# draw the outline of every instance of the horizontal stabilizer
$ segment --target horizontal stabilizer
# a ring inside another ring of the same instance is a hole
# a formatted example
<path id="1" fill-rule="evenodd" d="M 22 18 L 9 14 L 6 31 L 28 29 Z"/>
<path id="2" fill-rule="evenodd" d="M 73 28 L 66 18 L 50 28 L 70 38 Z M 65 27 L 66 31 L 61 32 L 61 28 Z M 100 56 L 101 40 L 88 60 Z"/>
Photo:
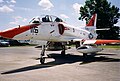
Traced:
<path id="1" fill-rule="evenodd" d="M 101 29 L 96 29 L 96 31 L 108 30 L 110 30 L 110 28 L 105 28 Z"/>

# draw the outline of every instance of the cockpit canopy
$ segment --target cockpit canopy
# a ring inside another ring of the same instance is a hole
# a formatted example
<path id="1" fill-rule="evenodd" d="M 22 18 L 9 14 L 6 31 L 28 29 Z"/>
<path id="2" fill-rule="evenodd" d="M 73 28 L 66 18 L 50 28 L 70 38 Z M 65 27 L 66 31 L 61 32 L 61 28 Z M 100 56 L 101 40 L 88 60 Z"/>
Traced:
<path id="1" fill-rule="evenodd" d="M 38 24 L 42 22 L 63 22 L 63 20 L 55 16 L 51 15 L 46 15 L 44 16 L 39 17 L 35 17 L 28 23 L 38 23 Z"/>

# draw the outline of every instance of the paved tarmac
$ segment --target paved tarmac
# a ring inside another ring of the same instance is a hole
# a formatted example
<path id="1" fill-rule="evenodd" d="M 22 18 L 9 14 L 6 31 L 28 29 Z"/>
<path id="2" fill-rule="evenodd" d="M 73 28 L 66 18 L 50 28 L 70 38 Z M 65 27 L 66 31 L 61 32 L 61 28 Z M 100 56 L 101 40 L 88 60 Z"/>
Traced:
<path id="1" fill-rule="evenodd" d="M 46 58 L 46 61 L 44 65 L 39 64 L 39 60 L 40 48 L 35 48 L 32 46 L 29 47 L 27 46 L 24 47 L 4 47 L 0 48 L 0 81 L 120 81 L 120 49 L 105 49 L 104 51 L 100 52 L 94 57 L 89 56 L 86 59 L 82 57 L 82 54 L 77 52 L 74 48 L 67 50 L 67 54 L 64 58 L 60 55 L 60 51 L 48 51 L 45 53 L 50 54 L 50 58 Z"/>

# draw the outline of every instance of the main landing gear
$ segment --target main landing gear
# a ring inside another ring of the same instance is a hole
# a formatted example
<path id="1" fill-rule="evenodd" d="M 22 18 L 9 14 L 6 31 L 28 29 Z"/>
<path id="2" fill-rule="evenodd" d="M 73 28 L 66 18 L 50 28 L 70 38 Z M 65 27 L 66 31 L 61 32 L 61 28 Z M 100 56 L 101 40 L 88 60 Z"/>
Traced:
<path id="1" fill-rule="evenodd" d="M 40 56 L 40 63 L 43 64 L 45 63 L 45 53 L 46 47 L 52 42 L 48 42 L 47 45 L 44 45 L 42 46 L 42 50 Z M 65 45 L 63 43 L 62 48 L 61 55 L 64 56 L 65 56 Z"/>
<path id="2" fill-rule="evenodd" d="M 65 56 L 65 45 L 62 45 L 62 49 L 61 54 L 63 56 Z"/>

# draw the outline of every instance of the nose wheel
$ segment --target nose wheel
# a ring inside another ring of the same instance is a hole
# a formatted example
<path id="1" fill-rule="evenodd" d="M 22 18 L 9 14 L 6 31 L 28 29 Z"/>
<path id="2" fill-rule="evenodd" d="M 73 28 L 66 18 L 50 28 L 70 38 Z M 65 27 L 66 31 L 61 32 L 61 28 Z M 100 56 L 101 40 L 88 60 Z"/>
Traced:
<path id="1" fill-rule="evenodd" d="M 40 59 L 40 63 L 43 64 L 45 63 L 45 57 L 41 57 Z"/>
<path id="2" fill-rule="evenodd" d="M 52 42 L 48 42 L 46 46 L 44 45 L 42 46 L 42 50 L 40 56 L 40 63 L 43 64 L 45 63 L 45 51 L 46 47 Z M 61 55 L 64 56 L 65 56 L 65 45 L 63 45 L 62 48 Z"/>

